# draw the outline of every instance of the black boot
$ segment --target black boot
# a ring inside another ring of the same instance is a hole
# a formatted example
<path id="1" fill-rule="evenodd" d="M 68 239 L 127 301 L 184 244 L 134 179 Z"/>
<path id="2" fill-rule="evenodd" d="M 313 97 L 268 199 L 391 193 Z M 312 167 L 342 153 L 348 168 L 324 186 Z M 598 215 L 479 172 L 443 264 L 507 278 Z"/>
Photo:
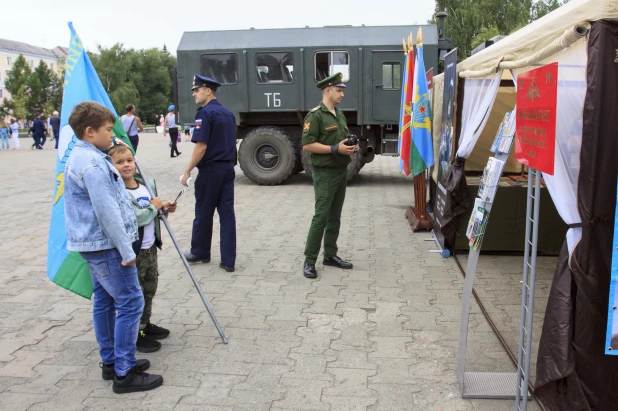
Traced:
<path id="1" fill-rule="evenodd" d="M 100 367 L 102 370 L 102 380 L 113 380 L 115 375 L 114 364 L 107 365 L 100 362 Z M 146 371 L 150 366 L 149 360 L 145 359 L 139 359 L 136 366 L 138 370 L 142 371 Z"/>
<path id="2" fill-rule="evenodd" d="M 308 278 L 312 279 L 317 278 L 317 273 L 315 268 L 315 264 L 313 264 L 305 263 L 304 268 L 303 275 L 307 278 Z"/>
<path id="3" fill-rule="evenodd" d="M 140 330 L 136 343 L 136 347 L 137 351 L 144 353 L 149 353 L 157 351 L 161 348 L 161 343 L 157 341 L 151 337 L 145 334 L 143 330 Z"/>
<path id="4" fill-rule="evenodd" d="M 114 374 L 113 387 L 113 392 L 119 394 L 125 393 L 146 391 L 154 389 L 162 385 L 163 381 L 163 376 L 152 374 L 152 375 L 139 370 L 137 366 L 129 371 L 125 377 L 119 377 Z"/>
<path id="5" fill-rule="evenodd" d="M 169 336 L 170 332 L 170 331 L 164 328 L 158 326 L 149 322 L 143 330 L 144 334 L 145 334 L 153 339 L 158 340 L 163 339 Z"/>
<path id="6" fill-rule="evenodd" d="M 324 258 L 323 264 L 325 265 L 337 267 L 343 269 L 352 269 L 354 265 L 350 263 L 343 260 L 337 256 L 332 256 L 334 257 Z"/>
<path id="7" fill-rule="evenodd" d="M 208 257 L 199 257 L 194 255 L 190 253 L 184 253 L 185 257 L 188 262 L 200 262 L 209 263 L 211 259 L 208 255 Z"/>

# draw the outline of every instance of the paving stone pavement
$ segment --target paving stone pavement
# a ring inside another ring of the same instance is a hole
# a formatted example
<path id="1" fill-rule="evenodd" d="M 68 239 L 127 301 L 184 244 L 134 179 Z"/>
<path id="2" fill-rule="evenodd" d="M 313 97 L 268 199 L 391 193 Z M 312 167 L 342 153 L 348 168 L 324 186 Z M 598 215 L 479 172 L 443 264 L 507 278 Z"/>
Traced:
<path id="1" fill-rule="evenodd" d="M 342 270 L 318 264 L 319 278 L 312 281 L 302 277 L 303 249 L 313 210 L 313 191 L 310 179 L 303 172 L 277 187 L 260 187 L 250 182 L 237 167 L 235 196 L 238 233 L 238 258 L 234 274 L 219 269 L 219 226 L 215 223 L 211 264 L 194 265 L 194 271 L 230 341 L 223 345 L 166 232 L 163 251 L 159 254 L 160 278 L 153 308 L 153 321 L 172 330 L 159 352 L 138 356 L 150 359 L 152 372 L 164 374 L 164 386 L 151 392 L 113 395 L 110 382 L 101 380 L 98 351 L 91 325 L 91 302 L 49 283 L 45 269 L 56 152 L 48 146 L 43 152 L 27 150 L 0 152 L 0 189 L 6 202 L 0 228 L 0 410 L 113 410 L 118 409 L 258 411 L 265 410 L 363 410 L 512 411 L 515 401 L 461 400 L 456 381 L 456 354 L 463 280 L 453 260 L 428 251 L 436 246 L 424 240 L 429 234 L 413 234 L 402 216 L 412 200 L 412 182 L 397 173 L 398 159 L 378 157 L 361 171 L 360 176 L 348 187 L 339 242 L 340 256 L 355 263 L 354 270 Z M 181 157 L 170 160 L 166 137 L 156 134 L 144 134 L 140 143 L 138 156 L 148 175 L 157 179 L 159 192 L 164 199 L 173 198 L 181 187 L 178 181 L 193 145 L 180 143 Z M 475 304 L 470 325 L 468 364 L 469 370 L 511 371 L 515 370 Z M 193 192 L 189 189 L 170 221 L 182 247 L 189 247 L 194 206 Z M 489 261 L 514 277 L 504 280 L 516 290 L 520 260 Z M 496 317 L 502 330 L 516 332 L 518 317 L 512 313 Z M 489 307 L 503 313 L 496 285 L 487 287 Z M 528 409 L 539 410 L 536 402 Z"/>

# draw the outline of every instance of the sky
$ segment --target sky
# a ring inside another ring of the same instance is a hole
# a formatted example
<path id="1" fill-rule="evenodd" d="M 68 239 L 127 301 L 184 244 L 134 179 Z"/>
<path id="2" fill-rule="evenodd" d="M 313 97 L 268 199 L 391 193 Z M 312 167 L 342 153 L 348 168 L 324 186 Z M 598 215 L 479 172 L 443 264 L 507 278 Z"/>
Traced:
<path id="1" fill-rule="evenodd" d="M 336 2 L 251 0 L 206 1 L 170 0 L 133 1 L 121 0 L 60 0 L 56 2 L 37 0 L 12 0 L 0 25 L 0 38 L 19 41 L 46 48 L 68 46 L 70 34 L 67 24 L 71 20 L 86 49 L 96 51 L 98 45 L 108 47 L 121 42 L 128 48 L 162 48 L 165 43 L 170 52 L 175 53 L 184 31 L 228 30 L 257 28 L 321 27 L 327 25 L 350 25 L 359 26 L 425 24 L 434 14 L 435 0 L 388 0 L 384 1 L 354 0 L 340 0 Z"/>

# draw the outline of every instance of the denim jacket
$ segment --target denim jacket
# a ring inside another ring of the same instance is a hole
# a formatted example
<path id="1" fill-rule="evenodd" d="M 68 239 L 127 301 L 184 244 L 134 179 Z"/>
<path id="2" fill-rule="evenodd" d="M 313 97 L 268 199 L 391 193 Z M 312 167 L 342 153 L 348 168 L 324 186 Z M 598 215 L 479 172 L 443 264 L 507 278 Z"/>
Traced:
<path id="1" fill-rule="evenodd" d="M 136 217 L 132 207 L 131 200 L 121 177 L 113 165 L 111 158 L 86 141 L 78 140 L 66 163 L 64 177 L 64 195 L 65 221 L 67 236 L 67 249 L 71 251 L 86 252 L 117 248 L 125 263 L 130 262 L 136 257 L 131 244 L 138 238 L 138 231 Z"/>

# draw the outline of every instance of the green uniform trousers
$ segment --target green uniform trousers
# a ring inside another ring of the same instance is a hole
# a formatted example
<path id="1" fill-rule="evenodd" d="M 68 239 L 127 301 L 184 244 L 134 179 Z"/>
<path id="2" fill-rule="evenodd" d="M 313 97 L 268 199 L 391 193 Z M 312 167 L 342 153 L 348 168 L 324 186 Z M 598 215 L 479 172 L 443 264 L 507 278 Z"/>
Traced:
<path id="1" fill-rule="evenodd" d="M 305 262 L 311 264 L 315 264 L 318 256 L 323 237 L 324 241 L 324 257 L 329 258 L 337 255 L 338 248 L 336 243 L 339 235 L 341 220 L 340 220 L 342 208 L 344 203 L 347 183 L 347 168 L 341 171 L 329 172 L 313 171 L 313 180 L 315 195 L 315 212 L 308 235 L 305 250 Z"/>
<path id="2" fill-rule="evenodd" d="M 147 324 L 150 320 L 152 309 L 152 302 L 158 286 L 158 275 L 157 248 L 154 244 L 148 249 L 144 249 L 140 250 L 136 263 L 139 281 L 144 297 L 144 308 L 140 323 L 141 324 Z"/>

